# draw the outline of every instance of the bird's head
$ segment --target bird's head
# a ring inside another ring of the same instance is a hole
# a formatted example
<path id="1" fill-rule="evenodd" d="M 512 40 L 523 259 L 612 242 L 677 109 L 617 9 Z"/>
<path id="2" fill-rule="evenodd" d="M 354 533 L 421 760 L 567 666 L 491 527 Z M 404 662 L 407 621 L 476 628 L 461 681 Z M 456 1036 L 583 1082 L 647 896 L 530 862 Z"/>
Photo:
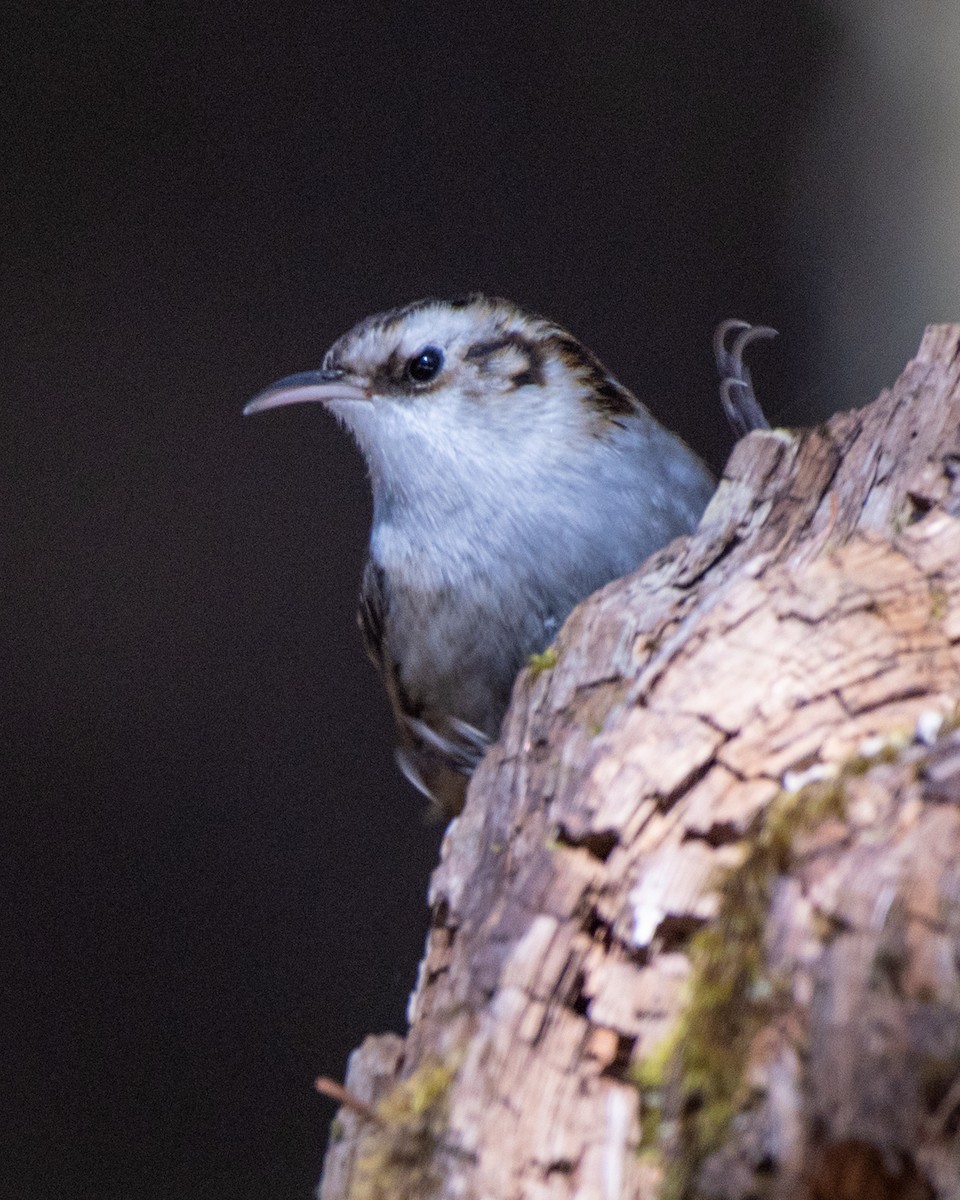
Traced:
<path id="1" fill-rule="evenodd" d="M 529 455 L 530 439 L 548 438 L 558 447 L 582 437 L 601 436 L 606 426 L 644 411 L 631 394 L 611 377 L 591 353 L 566 331 L 501 299 L 474 295 L 454 301 L 426 299 L 365 319 L 333 344 L 319 369 L 281 379 L 254 398 L 243 411 L 251 413 L 299 402 L 320 402 L 350 428 L 372 467 L 393 451 L 415 449 L 418 439 L 425 453 L 483 456 L 487 453 Z"/>
<path id="2" fill-rule="evenodd" d="M 284 378 L 255 397 L 244 410 L 250 414 L 293 403 L 316 402 L 329 409 L 352 433 L 367 462 L 373 492 L 372 554 L 398 578 L 402 573 L 441 590 L 468 577 L 473 588 L 509 576 L 547 580 L 571 601 L 638 562 L 646 553 L 696 522 L 713 488 L 712 476 L 690 449 L 661 426 L 576 338 L 552 323 L 503 300 L 475 295 L 457 301 L 423 300 L 365 319 L 331 345 L 319 369 Z"/>

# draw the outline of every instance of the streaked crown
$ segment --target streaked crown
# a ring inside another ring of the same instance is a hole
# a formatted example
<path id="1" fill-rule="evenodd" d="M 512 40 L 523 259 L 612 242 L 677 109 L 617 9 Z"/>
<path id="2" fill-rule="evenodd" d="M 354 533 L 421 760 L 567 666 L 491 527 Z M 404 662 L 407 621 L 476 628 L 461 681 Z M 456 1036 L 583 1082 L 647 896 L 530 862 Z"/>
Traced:
<path id="1" fill-rule="evenodd" d="M 461 394 L 484 404 L 526 388 L 549 385 L 572 389 L 578 400 L 606 420 L 636 415 L 640 407 L 630 392 L 611 377 L 596 357 L 568 332 L 539 316 L 525 312 L 509 301 L 476 294 L 454 300 L 424 299 L 367 318 L 335 342 L 324 359 L 324 368 L 367 379 L 372 392 L 382 396 L 427 395 L 455 382 Z"/>

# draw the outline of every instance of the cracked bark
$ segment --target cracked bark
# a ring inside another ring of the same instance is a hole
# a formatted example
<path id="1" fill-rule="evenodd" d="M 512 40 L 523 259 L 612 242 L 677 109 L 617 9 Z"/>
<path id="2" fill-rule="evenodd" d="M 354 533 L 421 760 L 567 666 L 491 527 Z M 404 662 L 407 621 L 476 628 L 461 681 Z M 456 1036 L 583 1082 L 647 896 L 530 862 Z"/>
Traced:
<path id="1" fill-rule="evenodd" d="M 932 327 L 896 385 L 865 410 L 841 414 L 817 429 L 751 434 L 737 446 L 700 528 L 578 607 L 558 637 L 556 666 L 521 676 L 500 739 L 474 776 L 465 810 L 448 832 L 430 892 L 434 915 L 405 1037 L 370 1037 L 352 1057 L 346 1086 L 381 1115 L 377 1122 L 343 1108 L 325 1166 L 321 1199 L 614 1200 L 657 1197 L 943 1198 L 960 1196 L 960 734 L 955 731 L 960 667 L 960 326 Z"/>

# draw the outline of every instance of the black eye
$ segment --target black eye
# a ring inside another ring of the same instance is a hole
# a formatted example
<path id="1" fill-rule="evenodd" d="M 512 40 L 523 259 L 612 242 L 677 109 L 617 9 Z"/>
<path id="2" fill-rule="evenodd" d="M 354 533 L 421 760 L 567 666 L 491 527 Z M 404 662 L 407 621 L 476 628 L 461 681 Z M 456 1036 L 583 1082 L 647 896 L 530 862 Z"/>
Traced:
<path id="1" fill-rule="evenodd" d="M 407 373 L 412 380 L 418 383 L 424 383 L 433 379 L 440 370 L 444 361 L 442 352 L 435 347 L 427 346 L 419 354 L 410 359 L 407 365 Z"/>

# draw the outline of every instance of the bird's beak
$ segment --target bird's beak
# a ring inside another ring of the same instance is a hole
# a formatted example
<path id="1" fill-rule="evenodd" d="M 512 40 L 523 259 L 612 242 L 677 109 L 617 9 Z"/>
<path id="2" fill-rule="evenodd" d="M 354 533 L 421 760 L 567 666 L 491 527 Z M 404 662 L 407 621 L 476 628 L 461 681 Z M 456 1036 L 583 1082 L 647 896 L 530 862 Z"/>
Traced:
<path id="1" fill-rule="evenodd" d="M 321 369 L 297 374 L 284 378 L 269 386 L 252 399 L 243 409 L 244 415 L 250 415 L 270 409 L 295 403 L 314 402 L 326 404 L 335 401 L 369 401 L 371 397 L 362 380 L 340 369 Z"/>

